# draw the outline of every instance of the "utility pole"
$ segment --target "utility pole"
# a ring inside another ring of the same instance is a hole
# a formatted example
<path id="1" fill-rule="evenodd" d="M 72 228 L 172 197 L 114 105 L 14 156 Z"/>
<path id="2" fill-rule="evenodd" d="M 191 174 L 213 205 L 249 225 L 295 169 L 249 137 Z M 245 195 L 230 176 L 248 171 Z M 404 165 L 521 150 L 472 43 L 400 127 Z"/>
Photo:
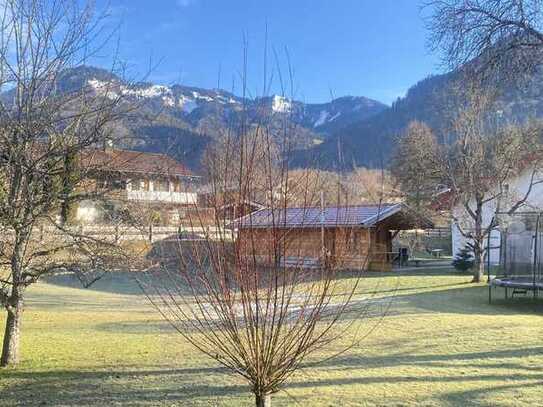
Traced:
<path id="1" fill-rule="evenodd" d="M 326 258 L 325 237 L 324 224 L 325 220 L 324 207 L 324 194 L 322 190 L 321 189 L 320 196 L 320 206 L 321 212 L 320 216 L 321 220 L 321 244 L 322 256 L 325 261 Z"/>

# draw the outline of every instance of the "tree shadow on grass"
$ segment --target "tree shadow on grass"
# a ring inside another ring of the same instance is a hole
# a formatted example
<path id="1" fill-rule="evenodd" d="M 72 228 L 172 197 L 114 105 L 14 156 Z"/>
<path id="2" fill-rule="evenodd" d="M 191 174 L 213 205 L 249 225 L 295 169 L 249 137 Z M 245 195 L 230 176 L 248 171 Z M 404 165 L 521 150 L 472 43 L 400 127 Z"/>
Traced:
<path id="1" fill-rule="evenodd" d="M 503 362 L 503 359 L 519 359 L 543 355 L 543 346 L 539 347 L 534 347 L 496 351 L 469 352 L 467 353 L 453 353 L 419 354 L 413 355 L 409 351 L 383 356 L 362 356 L 344 355 L 315 365 L 341 369 L 360 369 L 361 367 L 380 368 L 407 366 L 436 367 L 457 367 L 460 369 L 465 366 L 470 366 L 464 363 L 476 360 L 484 360 L 485 363 L 471 365 L 480 368 L 491 367 L 492 364 L 487 361 L 496 360 L 496 365 L 503 366 L 504 369 L 509 368 L 515 368 L 540 372 L 543 376 L 543 365 L 539 367 L 527 368 L 519 363 Z"/>
<path id="2" fill-rule="evenodd" d="M 450 313 L 472 315 L 536 315 L 543 314 L 543 299 L 534 299 L 529 296 L 505 300 L 497 298 L 490 305 L 488 302 L 488 287 L 481 285 L 469 285 L 450 289 L 434 290 L 426 292 L 410 294 L 396 294 L 395 299 L 403 302 L 410 308 L 415 308 L 421 310 L 428 310 L 439 313 Z"/>
<path id="3" fill-rule="evenodd" d="M 437 285 L 430 291 L 412 293 L 392 290 L 373 293 L 352 299 L 346 311 L 342 317 L 343 321 L 362 321 L 369 318 L 384 318 L 396 316 L 404 317 L 428 315 L 436 318 L 435 314 L 456 314 L 476 317 L 489 316 L 543 315 L 543 299 L 535 300 L 528 298 L 518 298 L 507 300 L 497 300 L 491 304 L 488 303 L 488 288 L 481 285 L 460 285 L 454 284 L 452 289 L 450 285 Z M 512 325 L 516 322 L 512 320 L 508 323 Z"/>
<path id="4" fill-rule="evenodd" d="M 127 295 L 143 295 L 143 292 L 137 282 L 138 272 L 124 272 L 109 272 L 105 274 L 97 281 L 87 288 L 84 288 L 81 283 L 75 275 L 71 273 L 66 273 L 49 276 L 43 278 L 43 281 L 49 284 L 63 287 L 96 291 L 114 294 Z"/>
<path id="5" fill-rule="evenodd" d="M 543 348 L 538 346 L 494 352 L 487 351 L 452 354 L 443 353 L 415 355 L 408 352 L 382 356 L 343 356 L 311 366 L 315 369 L 322 368 L 335 370 L 342 377 L 330 378 L 321 381 L 317 380 L 298 382 L 289 387 L 298 388 L 316 388 L 320 386 L 332 387 L 336 386 L 397 386 L 397 390 L 391 392 L 400 395 L 409 391 L 410 386 L 415 389 L 422 384 L 430 388 L 439 384 L 425 399 L 431 399 L 430 404 L 463 406 L 474 405 L 492 406 L 497 405 L 496 398 L 504 396 L 493 393 L 506 392 L 509 405 L 515 405 L 514 393 L 529 389 L 532 400 L 539 400 L 538 386 L 543 385 L 543 366 L 527 366 L 521 361 L 543 354 Z M 464 387 L 469 390 L 448 391 L 447 383 L 451 383 L 451 388 Z M 381 403 L 392 402 L 385 396 Z M 401 399 L 401 405 L 409 404 L 406 399 Z M 359 389 L 362 398 L 365 390 L 361 387 Z M 384 372 L 372 374 L 381 370 Z M 448 369 L 445 374 L 443 369 Z"/>
<path id="6" fill-rule="evenodd" d="M 2 406 L 74 406 L 149 405 L 230 404 L 235 405 L 248 404 L 251 399 L 248 386 L 224 382 L 221 376 L 226 377 L 227 370 L 223 368 L 204 367 L 200 368 L 166 369 L 122 369 L 87 371 L 83 370 L 37 371 L 4 370 L 0 372 L 4 386 L 2 393 Z M 493 405 L 490 401 L 486 404 L 485 400 L 492 391 L 507 391 L 543 385 L 543 371 L 535 369 L 511 376 L 507 370 L 509 366 L 503 366 L 504 373 L 469 374 L 462 365 L 455 374 L 444 376 L 432 374 L 412 375 L 378 374 L 363 376 L 348 372 L 345 368 L 378 367 L 388 367 L 402 365 L 434 366 L 431 362 L 449 360 L 451 355 L 433 355 L 411 356 L 406 355 L 402 357 L 340 358 L 327 362 L 330 367 L 340 369 L 343 373 L 340 377 L 317 380 L 297 380 L 287 386 L 287 391 L 300 389 L 311 390 L 310 394 L 301 396 L 307 401 L 318 400 L 318 387 L 391 385 L 406 386 L 413 384 L 428 384 L 456 382 L 469 383 L 489 382 L 489 386 L 480 385 L 475 389 L 432 395 L 432 399 L 451 405 L 463 406 L 478 399 L 478 405 Z M 517 358 L 543 351 L 541 347 L 507 351 L 503 357 Z M 476 352 L 458 355 L 459 360 L 474 360 L 496 356 L 490 352 Z M 508 383 L 503 385 L 490 385 L 498 381 Z M 364 388 L 360 388 L 362 400 Z"/>
<path id="7" fill-rule="evenodd" d="M 471 390 L 452 392 L 446 393 L 439 398 L 449 405 L 465 405 L 469 402 L 470 404 L 485 407 L 495 407 L 498 403 L 492 400 L 488 400 L 493 394 L 508 391 L 516 392 L 518 391 L 530 389 L 538 394 L 543 385 L 543 381 L 540 379 L 535 382 L 525 382 L 485 387 L 481 387 Z M 513 395 L 511 395 L 508 401 L 508 405 L 517 405 L 522 401 Z M 538 396 L 533 399 L 540 401 L 542 397 Z"/>
<path id="8" fill-rule="evenodd" d="M 538 388 L 543 382 L 543 374 L 533 375 L 518 375 L 513 378 L 506 374 L 468 375 L 459 375 L 450 376 L 430 375 L 407 376 L 381 375 L 358 377 L 328 378 L 322 381 L 313 380 L 298 382 L 288 386 L 288 389 L 299 388 L 311 390 L 314 399 L 318 400 L 318 387 L 356 386 L 359 393 L 358 401 L 362 400 L 370 406 L 375 402 L 379 405 L 441 405 L 462 407 L 473 405 L 491 407 L 502 404 L 495 400 L 496 392 L 510 391 L 514 392 L 520 390 L 531 388 L 534 394 L 533 399 L 540 400 Z M 416 391 L 422 384 L 429 387 L 445 383 L 463 383 L 471 390 L 449 392 L 440 390 L 441 386 L 437 387 L 426 395 L 422 395 L 420 400 L 409 398 L 412 389 Z M 363 386 L 386 386 L 390 389 L 390 386 L 399 386 L 402 390 L 396 390 L 389 396 L 385 393 L 377 400 L 368 399 Z M 513 395 L 508 395 L 507 405 L 518 405 Z M 504 385 L 494 385 L 496 381 L 509 383 Z M 476 390 L 472 387 L 478 383 Z M 488 385 L 480 384 L 488 381 Z"/>
<path id="9" fill-rule="evenodd" d="M 2 391 L 1 406 L 78 406 L 143 405 L 185 405 L 192 401 L 246 398 L 248 394 L 248 386 L 232 384 L 221 384 L 220 380 L 210 381 L 209 376 L 225 375 L 226 369 L 218 368 L 199 368 L 152 370 L 119 370 L 81 371 L 77 370 L 34 372 L 11 370 L 0 371 L 5 386 Z"/>
<path id="10" fill-rule="evenodd" d="M 145 334 L 177 333 L 170 323 L 162 319 L 157 321 L 120 321 L 100 324 L 95 326 L 98 331 L 128 334 L 134 334 L 138 335 Z"/>

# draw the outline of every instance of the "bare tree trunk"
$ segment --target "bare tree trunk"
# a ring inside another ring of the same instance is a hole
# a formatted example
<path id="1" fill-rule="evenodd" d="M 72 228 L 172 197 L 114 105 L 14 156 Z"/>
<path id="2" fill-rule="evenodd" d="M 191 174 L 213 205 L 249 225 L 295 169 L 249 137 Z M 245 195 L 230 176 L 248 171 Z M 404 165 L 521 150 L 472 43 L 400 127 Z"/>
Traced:
<path id="1" fill-rule="evenodd" d="M 20 355 L 20 346 L 21 328 L 23 309 L 23 298 L 18 294 L 14 294 L 11 309 L 8 310 L 3 343 L 2 354 L 0 360 L 0 366 L 4 367 L 12 365 L 16 365 L 19 361 Z"/>
<path id="2" fill-rule="evenodd" d="M 7 311 L 7 316 L 1 357 L 0 358 L 0 366 L 3 367 L 10 365 L 15 365 L 19 362 L 20 352 L 20 342 L 22 319 L 24 304 L 23 299 L 24 287 L 21 281 L 22 273 L 22 266 L 23 248 L 30 234 L 30 230 L 19 230 L 16 235 L 13 253 L 11 260 L 12 286 L 10 295 L 3 304 Z"/>
<path id="3" fill-rule="evenodd" d="M 256 407 L 271 407 L 271 394 L 257 394 L 255 395 Z"/>
<path id="4" fill-rule="evenodd" d="M 473 282 L 476 283 L 481 282 L 484 274 L 484 250 L 483 246 L 484 242 L 483 229 L 483 197 L 478 195 L 476 197 L 475 221 L 474 252 Z"/>
<path id="5" fill-rule="evenodd" d="M 473 281 L 474 283 L 478 283 L 482 281 L 484 274 L 484 252 L 480 248 L 475 250 L 474 256 L 475 260 L 473 268 Z"/>

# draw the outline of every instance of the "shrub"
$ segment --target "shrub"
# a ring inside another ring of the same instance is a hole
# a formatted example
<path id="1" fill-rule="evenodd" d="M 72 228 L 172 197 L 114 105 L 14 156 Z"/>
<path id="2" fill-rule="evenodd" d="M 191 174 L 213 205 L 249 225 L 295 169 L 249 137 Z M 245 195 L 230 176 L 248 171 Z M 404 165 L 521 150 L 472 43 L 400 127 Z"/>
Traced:
<path id="1" fill-rule="evenodd" d="M 466 247 L 464 247 L 457 253 L 452 263 L 453 267 L 457 270 L 464 272 L 472 268 L 474 264 L 474 259 L 470 249 Z"/>

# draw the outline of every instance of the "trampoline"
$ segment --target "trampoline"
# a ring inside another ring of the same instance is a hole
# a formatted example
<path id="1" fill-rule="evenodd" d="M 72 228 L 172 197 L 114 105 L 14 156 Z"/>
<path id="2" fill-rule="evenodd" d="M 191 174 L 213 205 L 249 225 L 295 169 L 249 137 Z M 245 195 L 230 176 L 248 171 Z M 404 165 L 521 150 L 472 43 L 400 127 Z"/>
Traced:
<path id="1" fill-rule="evenodd" d="M 497 227 L 500 233 L 500 246 L 493 249 L 499 249 L 499 266 L 495 278 L 490 276 L 490 256 L 487 255 L 488 266 L 487 264 L 489 288 L 489 304 L 492 300 L 492 288 L 502 287 L 506 298 L 532 293 L 534 299 L 538 297 L 539 291 L 543 289 L 543 235 L 542 214 L 538 212 L 520 212 L 512 214 L 504 213 L 497 215 Z M 491 249 L 489 240 L 487 247 Z"/>

